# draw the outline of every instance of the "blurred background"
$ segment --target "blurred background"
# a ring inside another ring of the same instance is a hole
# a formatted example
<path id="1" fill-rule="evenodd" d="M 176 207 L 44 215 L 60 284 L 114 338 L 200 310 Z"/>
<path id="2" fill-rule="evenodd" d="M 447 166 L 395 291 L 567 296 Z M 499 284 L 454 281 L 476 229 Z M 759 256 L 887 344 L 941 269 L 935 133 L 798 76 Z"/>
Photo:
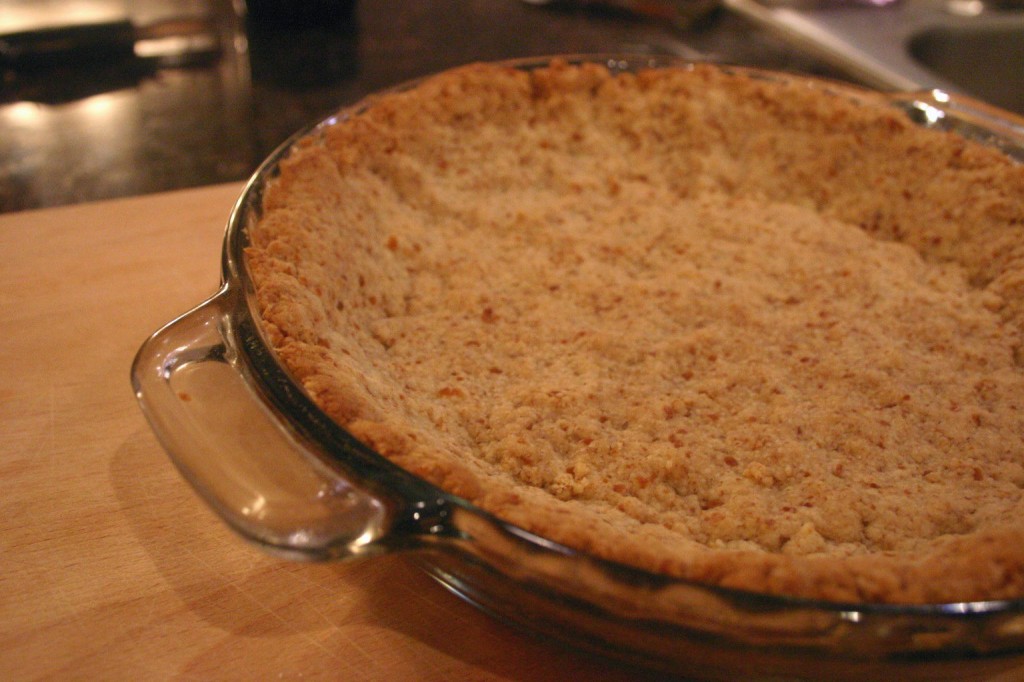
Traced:
<path id="1" fill-rule="evenodd" d="M 0 213 L 245 179 L 289 134 L 378 89 L 466 62 L 563 53 L 642 52 L 800 72 L 884 86 L 884 82 L 793 29 L 793 20 L 808 4 L 777 5 L 768 0 L 620 0 L 598 1 L 491 0 L 125 0 L 0 0 Z M 894 21 L 883 6 L 889 0 L 833 0 L 829 16 L 848 11 L 876 26 Z M 1007 58 L 1014 74 L 1024 62 L 1014 51 L 1024 45 L 1011 30 Z"/>

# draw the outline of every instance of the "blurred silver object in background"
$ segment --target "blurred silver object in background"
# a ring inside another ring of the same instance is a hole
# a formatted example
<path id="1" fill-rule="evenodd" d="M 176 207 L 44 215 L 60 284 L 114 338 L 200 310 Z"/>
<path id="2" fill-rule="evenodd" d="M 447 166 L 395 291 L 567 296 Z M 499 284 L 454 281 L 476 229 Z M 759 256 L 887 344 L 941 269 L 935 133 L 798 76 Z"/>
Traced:
<path id="1" fill-rule="evenodd" d="M 773 33 L 793 47 L 832 66 L 864 85 L 885 90 L 937 90 L 968 95 L 1024 116 L 1024 79 L 1020 78 L 1024 60 L 1024 0 L 523 0 L 526 4 L 625 12 L 662 20 L 683 30 L 719 6 Z"/>
<path id="2" fill-rule="evenodd" d="M 854 1 L 826 0 L 810 3 L 800 0 L 788 5 L 778 0 L 721 0 L 727 8 L 771 30 L 792 45 L 839 68 L 869 86 L 889 90 L 938 90 L 969 95 L 1024 116 L 1024 2 L 1020 0 L 901 0 L 891 5 L 870 7 Z"/>

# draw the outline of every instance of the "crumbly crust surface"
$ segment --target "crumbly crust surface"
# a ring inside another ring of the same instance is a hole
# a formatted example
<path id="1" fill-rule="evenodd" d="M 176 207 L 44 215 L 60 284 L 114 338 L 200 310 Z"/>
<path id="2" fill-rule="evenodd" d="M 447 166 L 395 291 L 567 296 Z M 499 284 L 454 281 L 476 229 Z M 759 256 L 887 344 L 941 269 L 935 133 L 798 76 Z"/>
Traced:
<path id="1" fill-rule="evenodd" d="M 294 151 L 266 193 L 264 217 L 251 230 L 247 259 L 268 336 L 284 363 L 325 411 L 357 437 L 399 465 L 513 523 L 578 549 L 654 571 L 739 588 L 824 599 L 885 602 L 954 601 L 1024 597 L 1024 169 L 997 152 L 948 133 L 922 129 L 875 97 L 801 79 L 773 80 L 701 66 L 613 76 L 599 66 L 557 65 L 531 72 L 478 64 L 433 77 L 410 91 L 388 95 Z"/>

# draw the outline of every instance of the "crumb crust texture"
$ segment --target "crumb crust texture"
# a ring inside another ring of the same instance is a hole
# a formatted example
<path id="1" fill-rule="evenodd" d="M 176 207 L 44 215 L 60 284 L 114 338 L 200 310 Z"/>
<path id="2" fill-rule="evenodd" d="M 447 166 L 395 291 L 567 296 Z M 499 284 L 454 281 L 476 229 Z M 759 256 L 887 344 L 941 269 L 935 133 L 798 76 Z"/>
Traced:
<path id="1" fill-rule="evenodd" d="M 326 413 L 364 443 L 411 472 L 519 526 L 585 552 L 655 572 L 735 588 L 825 600 L 904 603 L 1024 598 L 1024 166 L 955 134 L 921 128 L 881 96 L 800 78 L 769 78 L 702 65 L 613 75 L 601 66 L 557 63 L 532 71 L 492 65 L 467 65 L 386 96 L 297 145 L 264 195 L 264 215 L 251 230 L 247 259 L 266 335 L 285 366 Z"/>

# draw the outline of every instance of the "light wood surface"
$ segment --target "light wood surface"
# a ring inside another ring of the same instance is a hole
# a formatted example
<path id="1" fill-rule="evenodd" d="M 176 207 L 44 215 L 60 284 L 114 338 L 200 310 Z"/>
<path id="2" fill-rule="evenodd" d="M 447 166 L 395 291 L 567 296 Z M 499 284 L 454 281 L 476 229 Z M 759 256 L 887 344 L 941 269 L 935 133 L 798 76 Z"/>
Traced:
<path id="1" fill-rule="evenodd" d="M 540 640 L 488 617 L 444 590 L 400 554 L 332 564 L 300 564 L 274 558 L 240 540 L 209 511 L 174 469 L 137 408 L 128 377 L 135 351 L 152 332 L 217 291 L 223 226 L 242 185 L 233 184 L 117 201 L 0 216 L 0 660 L 0 680 L 244 680 L 585 681 L 606 682 L 652 679 Z M 999 681 L 1024 679 L 1020 668 Z"/>
<path id="2" fill-rule="evenodd" d="M 60 679 L 113 680 L 187 679 L 192 680 L 628 680 L 628 671 L 540 641 L 489 618 L 445 591 L 400 555 L 333 564 L 299 564 L 273 558 L 239 540 L 193 494 L 160 448 L 136 405 L 129 381 L 129 368 L 137 348 L 149 334 L 217 290 L 222 229 L 241 186 L 235 184 L 118 201 L 0 216 L 0 424 L 0 680 Z"/>

